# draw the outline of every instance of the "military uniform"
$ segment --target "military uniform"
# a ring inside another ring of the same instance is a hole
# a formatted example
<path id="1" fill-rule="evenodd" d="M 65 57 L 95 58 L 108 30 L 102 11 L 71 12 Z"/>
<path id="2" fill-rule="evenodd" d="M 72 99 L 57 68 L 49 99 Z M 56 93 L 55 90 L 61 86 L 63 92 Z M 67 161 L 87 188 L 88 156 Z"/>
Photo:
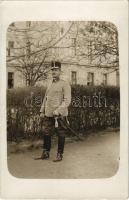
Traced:
<path id="1" fill-rule="evenodd" d="M 45 95 L 40 111 L 42 113 L 45 115 L 43 119 L 42 127 L 43 131 L 43 140 L 44 142 L 43 147 L 43 151 L 42 158 L 44 159 L 49 158 L 49 153 L 51 149 L 51 137 L 54 131 L 55 133 L 56 131 L 58 138 L 58 143 L 57 156 L 61 157 L 59 159 L 57 158 L 57 161 L 60 160 L 58 161 L 62 160 L 64 150 L 65 138 L 65 134 L 67 130 L 65 123 L 67 123 L 68 109 L 69 104 L 70 106 L 71 100 L 71 88 L 69 84 L 65 81 L 60 79 L 61 78 L 54 78 L 48 87 L 46 91 Z M 58 63 L 55 63 L 54 67 L 59 67 L 60 65 L 60 63 L 56 62 Z M 55 118 L 54 113 L 55 111 L 59 114 L 57 118 L 57 115 Z"/>

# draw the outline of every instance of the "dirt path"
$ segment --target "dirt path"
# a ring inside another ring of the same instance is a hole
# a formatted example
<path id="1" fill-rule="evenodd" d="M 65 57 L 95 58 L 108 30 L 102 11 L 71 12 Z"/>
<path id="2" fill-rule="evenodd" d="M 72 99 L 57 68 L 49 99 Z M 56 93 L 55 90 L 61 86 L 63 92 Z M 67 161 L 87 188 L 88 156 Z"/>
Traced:
<path id="1" fill-rule="evenodd" d="M 117 171 L 119 163 L 118 164 L 119 156 L 119 132 L 102 132 L 92 135 L 87 138 L 82 142 L 81 141 L 70 143 L 66 143 L 65 148 L 64 158 L 62 162 L 55 163 L 52 161 L 55 157 L 56 153 L 56 146 L 54 145 L 51 151 L 50 160 L 34 160 L 35 157 L 40 156 L 42 150 L 40 149 L 29 152 L 13 154 L 8 155 L 8 166 L 10 173 L 14 176 L 24 178 L 63 178 L 61 179 L 70 178 L 68 179 L 75 178 L 104 178 L 113 176 Z"/>

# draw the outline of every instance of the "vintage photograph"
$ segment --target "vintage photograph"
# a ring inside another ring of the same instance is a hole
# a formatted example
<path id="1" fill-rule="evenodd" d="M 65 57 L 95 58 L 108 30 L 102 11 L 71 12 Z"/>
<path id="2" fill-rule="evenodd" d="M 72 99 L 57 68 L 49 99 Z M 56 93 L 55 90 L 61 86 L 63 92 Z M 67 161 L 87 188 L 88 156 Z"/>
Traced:
<path id="1" fill-rule="evenodd" d="M 119 168 L 120 156 L 120 93 L 119 45 L 119 34 L 116 26 L 112 22 L 106 21 L 17 21 L 10 24 L 7 30 L 6 40 L 7 93 L 7 155 L 8 171 L 15 177 L 29 179 L 82 179 L 110 178 L 116 174 Z"/>

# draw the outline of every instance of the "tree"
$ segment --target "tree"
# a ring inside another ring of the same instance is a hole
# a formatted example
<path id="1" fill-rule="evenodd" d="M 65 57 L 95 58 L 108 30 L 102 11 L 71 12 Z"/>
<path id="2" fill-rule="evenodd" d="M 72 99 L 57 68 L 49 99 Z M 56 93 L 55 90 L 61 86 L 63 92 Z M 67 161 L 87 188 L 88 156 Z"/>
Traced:
<path id="1" fill-rule="evenodd" d="M 18 24 L 12 27 L 11 24 L 8 29 L 8 34 L 13 36 L 15 40 L 16 46 L 13 50 L 13 54 L 7 58 L 7 63 L 10 63 L 14 65 L 16 69 L 22 73 L 26 81 L 26 85 L 35 85 L 36 82 L 47 78 L 49 70 L 49 63 L 51 59 L 55 58 L 56 53 L 63 63 L 67 61 L 69 64 L 75 62 L 79 65 L 83 61 L 84 65 L 89 65 L 90 68 L 92 65 L 100 67 L 107 65 L 109 69 L 117 70 L 119 62 L 118 39 L 118 33 L 116 27 L 112 23 L 106 22 L 98 22 L 94 21 L 86 22 L 82 21 L 70 22 L 72 21 L 66 22 L 52 22 L 45 21 L 47 22 L 28 22 L 24 23 L 20 22 Z"/>
<path id="2" fill-rule="evenodd" d="M 103 65 L 106 64 L 110 66 L 118 66 L 119 59 L 118 42 L 118 33 L 116 27 L 112 24 L 108 22 L 98 22 L 93 21 L 89 22 L 85 22 L 84 21 L 83 26 L 81 22 L 76 22 L 78 23 L 77 28 L 78 26 L 77 31 L 78 33 L 76 39 L 76 51 L 79 57 L 80 55 L 81 59 L 85 59 L 84 58 L 88 60 L 89 64 Z"/>
<path id="3" fill-rule="evenodd" d="M 49 71 L 49 61 L 52 56 L 52 49 L 57 47 L 56 46 L 67 34 L 70 30 L 73 24 L 72 22 L 70 23 L 68 28 L 67 29 L 60 37 L 59 33 L 59 24 L 58 22 L 52 23 L 54 22 L 43 22 L 39 24 L 37 23 L 31 26 L 31 22 L 27 22 L 26 26 L 23 28 L 21 23 L 20 27 L 16 27 L 16 26 L 12 28 L 11 25 L 8 29 L 8 34 L 12 34 L 15 39 L 16 46 L 13 50 L 13 55 L 8 57 L 7 59 L 7 63 L 12 63 L 18 71 L 20 71 L 23 75 L 26 81 L 26 85 L 33 86 L 38 81 L 46 78 Z"/>

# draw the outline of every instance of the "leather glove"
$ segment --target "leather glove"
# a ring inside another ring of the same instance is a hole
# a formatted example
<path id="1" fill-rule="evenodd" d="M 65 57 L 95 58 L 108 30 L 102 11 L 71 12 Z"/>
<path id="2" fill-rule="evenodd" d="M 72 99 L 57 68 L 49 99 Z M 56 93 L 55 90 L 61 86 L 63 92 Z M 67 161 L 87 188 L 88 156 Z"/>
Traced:
<path id="1" fill-rule="evenodd" d="M 53 113 L 54 116 L 59 116 L 59 113 L 56 109 Z"/>
<path id="2" fill-rule="evenodd" d="M 44 118 L 45 116 L 45 114 L 44 113 L 40 113 L 40 118 Z"/>

